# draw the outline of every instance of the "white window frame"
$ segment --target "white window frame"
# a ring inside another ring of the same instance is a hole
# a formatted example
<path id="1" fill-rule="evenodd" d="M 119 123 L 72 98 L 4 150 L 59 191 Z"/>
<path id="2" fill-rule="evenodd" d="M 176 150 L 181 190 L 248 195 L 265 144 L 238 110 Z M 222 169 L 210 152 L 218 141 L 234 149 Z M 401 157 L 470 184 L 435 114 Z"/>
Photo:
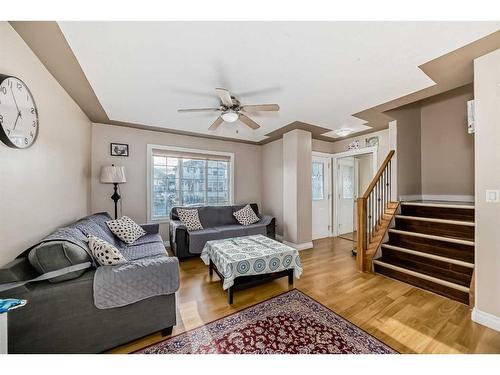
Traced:
<path id="1" fill-rule="evenodd" d="M 229 180 L 229 205 L 234 204 L 234 160 L 235 158 L 234 153 L 208 150 L 196 149 L 172 146 L 151 144 L 147 144 L 147 220 L 151 223 L 169 223 L 169 217 L 159 218 L 152 218 L 151 202 L 152 203 L 151 191 L 153 184 L 153 175 L 152 170 L 153 150 L 181 152 L 192 154 L 208 155 L 228 157 L 229 159 L 229 169 L 230 173 Z"/>

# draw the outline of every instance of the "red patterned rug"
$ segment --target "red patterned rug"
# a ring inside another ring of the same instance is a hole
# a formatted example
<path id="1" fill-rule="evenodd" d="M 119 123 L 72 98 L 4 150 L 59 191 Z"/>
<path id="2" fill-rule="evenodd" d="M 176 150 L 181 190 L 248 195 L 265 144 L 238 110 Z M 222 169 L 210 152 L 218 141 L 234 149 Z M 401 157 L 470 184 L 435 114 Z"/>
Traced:
<path id="1" fill-rule="evenodd" d="M 144 354 L 317 354 L 393 354 L 397 352 L 353 324 L 342 318 L 326 307 L 296 289 L 283 294 L 203 326 L 167 339 L 137 352 Z"/>

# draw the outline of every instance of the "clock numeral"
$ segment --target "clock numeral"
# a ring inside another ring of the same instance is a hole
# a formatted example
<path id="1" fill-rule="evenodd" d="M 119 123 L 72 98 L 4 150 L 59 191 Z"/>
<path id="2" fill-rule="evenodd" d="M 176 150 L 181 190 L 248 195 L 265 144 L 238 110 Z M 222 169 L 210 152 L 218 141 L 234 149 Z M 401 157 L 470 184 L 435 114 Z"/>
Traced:
<path id="1" fill-rule="evenodd" d="M 6 129 L 7 136 L 9 136 L 11 131 L 10 129 Z"/>
<path id="2" fill-rule="evenodd" d="M 34 138 L 34 135 L 32 131 L 30 131 L 30 134 L 31 138 Z"/>
<path id="3" fill-rule="evenodd" d="M 9 81 L 7 82 L 10 88 L 12 88 L 12 81 L 11 80 L 7 80 Z"/>
<path id="4" fill-rule="evenodd" d="M 7 93 L 7 88 L 6 87 L 2 87 L 1 90 L 1 91 L 5 96 Z"/>
<path id="5" fill-rule="evenodd" d="M 3 115 L 0 115 L 0 122 L 3 122 Z"/>
<path id="6" fill-rule="evenodd" d="M 35 112 L 35 111 L 34 107 L 31 107 L 30 112 L 32 114 L 36 113 Z"/>
<path id="7" fill-rule="evenodd" d="M 35 127 L 36 127 L 36 122 L 34 119 L 32 122 L 32 126 Z"/>
<path id="8" fill-rule="evenodd" d="M 20 90 L 21 92 L 22 88 L 22 84 L 18 82 L 17 85 L 18 90 Z"/>
<path id="9" fill-rule="evenodd" d="M 24 141 L 26 145 L 29 143 L 28 138 L 25 138 Z"/>

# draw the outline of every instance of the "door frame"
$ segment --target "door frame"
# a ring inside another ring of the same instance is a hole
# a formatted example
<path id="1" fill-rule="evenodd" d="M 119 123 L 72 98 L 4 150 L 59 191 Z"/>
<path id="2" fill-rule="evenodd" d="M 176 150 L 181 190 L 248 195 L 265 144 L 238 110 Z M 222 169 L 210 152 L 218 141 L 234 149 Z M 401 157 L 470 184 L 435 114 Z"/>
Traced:
<path id="1" fill-rule="evenodd" d="M 336 198 L 331 200 L 332 208 L 332 233 L 331 235 L 335 237 L 338 236 L 338 206 L 337 202 L 338 192 L 338 174 L 339 170 L 338 165 L 338 159 L 345 158 L 345 157 L 363 155 L 368 154 L 372 154 L 372 165 L 373 175 L 377 174 L 378 164 L 378 159 L 377 157 L 378 147 L 376 146 L 362 148 L 350 150 L 343 152 L 331 154 L 332 158 L 332 163 L 331 165 L 335 167 L 335 173 L 331 172 L 332 177 L 331 184 L 333 191 L 332 197 Z M 333 172 L 333 167 L 329 169 Z"/>
<path id="2" fill-rule="evenodd" d="M 333 203 L 332 198 L 333 197 L 332 190 L 332 180 L 333 182 L 332 173 L 332 158 L 333 154 L 324 153 L 316 151 L 312 151 L 312 156 L 327 159 L 328 163 L 327 164 L 327 169 L 324 179 L 328 181 L 328 188 L 327 195 L 329 203 L 328 222 L 329 229 L 328 232 L 328 237 L 332 237 L 333 230 L 332 213 L 333 215 L 332 208 Z M 311 226 L 312 224 L 312 216 L 311 218 Z M 312 185 L 311 187 L 312 190 Z M 311 202 L 312 204 L 312 199 Z M 312 184 L 312 180 L 311 183 Z"/>

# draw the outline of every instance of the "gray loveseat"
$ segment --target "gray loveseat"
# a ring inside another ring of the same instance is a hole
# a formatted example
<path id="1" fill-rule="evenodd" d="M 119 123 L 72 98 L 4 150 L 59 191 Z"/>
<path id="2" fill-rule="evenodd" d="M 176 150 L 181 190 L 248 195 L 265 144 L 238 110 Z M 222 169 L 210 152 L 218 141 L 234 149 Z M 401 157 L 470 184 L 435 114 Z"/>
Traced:
<path id="1" fill-rule="evenodd" d="M 246 226 L 241 225 L 232 214 L 246 205 L 220 206 L 186 207 L 176 207 L 172 208 L 170 216 L 169 235 L 171 249 L 179 259 L 200 255 L 204 246 L 207 241 L 221 239 L 260 234 L 265 235 L 270 238 L 275 239 L 275 217 L 260 214 L 257 203 L 249 204 L 260 219 L 260 221 L 254 224 Z M 196 231 L 188 231 L 185 226 L 179 219 L 177 212 L 177 208 L 193 209 L 197 209 L 200 221 L 204 229 Z"/>
<path id="2" fill-rule="evenodd" d="M 107 213 L 100 213 L 82 219 L 57 231 L 4 267 L 0 268 L 0 284 L 21 280 L 31 279 L 42 273 L 91 260 L 81 240 L 85 238 L 85 233 L 77 233 L 89 231 L 119 248 L 126 258 L 140 261 L 148 261 L 150 256 L 167 264 L 169 272 L 165 277 L 165 283 L 172 285 L 172 293 L 150 297 L 119 307 L 100 309 L 95 306 L 93 288 L 95 275 L 100 269 L 90 268 L 45 281 L 35 282 L 0 293 L 0 298 L 18 298 L 28 300 L 28 304 L 22 308 L 11 311 L 8 317 L 8 353 L 98 353 L 158 331 L 168 335 L 176 323 L 176 310 L 175 291 L 178 287 L 179 279 L 178 259 L 174 257 L 164 259 L 167 255 L 156 224 L 142 226 L 148 233 L 131 245 L 127 245 L 116 238 L 106 226 L 105 221 L 111 219 Z M 111 268 L 99 267 L 103 271 L 111 271 Z M 67 241 L 60 238 L 67 236 Z"/>

